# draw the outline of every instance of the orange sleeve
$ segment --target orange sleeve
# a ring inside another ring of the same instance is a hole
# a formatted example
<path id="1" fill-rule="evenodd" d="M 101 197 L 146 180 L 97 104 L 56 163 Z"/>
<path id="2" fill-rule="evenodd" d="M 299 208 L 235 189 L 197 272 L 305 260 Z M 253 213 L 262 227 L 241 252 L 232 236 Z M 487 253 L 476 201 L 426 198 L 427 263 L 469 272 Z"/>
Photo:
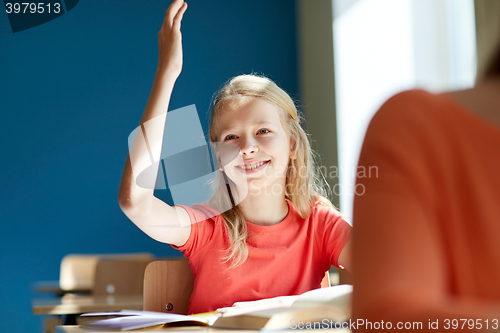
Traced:
<path id="1" fill-rule="evenodd" d="M 182 207 L 187 213 L 190 219 L 191 225 L 191 230 L 190 235 L 186 243 L 180 247 L 170 244 L 173 248 L 181 251 L 187 259 L 194 255 L 208 243 L 212 237 L 217 224 L 215 220 L 219 217 L 215 209 L 205 205 L 196 205 L 192 207 L 188 207 L 183 205 L 177 205 L 178 207 Z"/>
<path id="2" fill-rule="evenodd" d="M 447 271 L 446 250 L 440 241 L 439 210 L 438 212 L 440 172 L 447 172 L 438 163 L 443 148 L 438 143 L 443 140 L 442 132 L 428 115 L 435 111 L 427 93 L 420 91 L 410 91 L 396 95 L 382 106 L 370 123 L 361 152 L 358 168 L 372 168 L 371 177 L 357 177 L 357 192 L 364 191 L 355 197 L 353 217 L 353 281 L 354 285 L 353 306 L 353 317 L 373 321 L 421 321 L 425 330 L 430 320 L 451 318 L 486 319 L 500 308 L 472 301 L 464 304 L 452 301 L 447 289 Z"/>
<path id="3" fill-rule="evenodd" d="M 352 227 L 341 217 L 339 213 L 330 207 L 320 206 L 320 210 L 324 210 L 321 215 L 322 219 L 324 219 L 324 228 L 321 235 L 319 235 L 323 242 L 322 246 L 327 257 L 325 260 L 325 270 L 329 270 L 331 265 L 332 265 L 338 268 L 344 268 L 339 266 L 338 259 L 339 255 L 351 238 L 351 231 Z"/>

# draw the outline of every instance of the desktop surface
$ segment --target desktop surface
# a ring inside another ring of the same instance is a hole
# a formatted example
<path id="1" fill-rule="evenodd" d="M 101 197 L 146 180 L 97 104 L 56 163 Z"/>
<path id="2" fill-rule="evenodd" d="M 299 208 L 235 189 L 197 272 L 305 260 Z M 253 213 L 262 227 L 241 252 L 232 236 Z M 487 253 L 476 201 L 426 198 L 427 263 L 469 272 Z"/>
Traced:
<path id="1" fill-rule="evenodd" d="M 233 330 L 229 329 L 220 329 L 209 327 L 204 327 L 193 326 L 189 327 L 169 327 L 167 328 L 157 327 L 146 329 L 141 329 L 140 332 L 142 333 L 155 332 L 155 333 L 164 331 L 165 332 L 175 332 L 186 333 L 190 332 L 197 333 L 217 333 L 221 332 L 228 333 L 260 332 L 258 330 L 245 330 L 237 329 Z M 56 333 L 116 333 L 116 331 L 94 330 L 85 329 L 78 326 L 56 326 Z M 346 329 L 320 329 L 321 333 L 327 331 L 339 333 L 348 333 L 352 331 Z M 308 329 L 300 329 L 300 332 L 311 332 L 313 331 L 318 332 L 318 330 Z"/>
<path id="2" fill-rule="evenodd" d="M 142 295 L 98 296 L 81 296 L 65 295 L 64 297 L 55 299 L 43 299 L 33 300 L 32 306 L 33 314 L 47 314 L 56 315 L 79 314 L 89 312 L 114 311 L 119 311 L 123 309 L 138 310 L 142 310 Z"/>

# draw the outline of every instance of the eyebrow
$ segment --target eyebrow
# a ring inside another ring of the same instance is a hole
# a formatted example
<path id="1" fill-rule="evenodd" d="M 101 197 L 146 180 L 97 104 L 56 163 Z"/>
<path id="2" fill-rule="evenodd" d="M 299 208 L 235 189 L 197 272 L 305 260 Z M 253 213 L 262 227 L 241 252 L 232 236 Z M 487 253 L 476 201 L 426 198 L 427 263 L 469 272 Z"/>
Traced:
<path id="1" fill-rule="evenodd" d="M 271 126 L 275 127 L 276 126 L 275 124 L 268 121 L 262 120 L 263 121 L 259 121 L 254 124 L 255 127 L 263 126 L 268 125 L 266 126 Z M 227 132 L 231 132 L 235 130 L 237 128 L 234 126 L 233 126 L 220 130 L 220 134 L 226 133 Z"/>
<path id="2" fill-rule="evenodd" d="M 225 129 L 219 130 L 218 138 L 221 139 L 225 136 L 232 133 L 232 132 L 236 131 L 236 127 L 234 126 L 232 126 Z M 255 128 L 256 127 L 264 126 L 274 128 L 276 127 L 276 125 L 268 121 L 266 121 L 262 120 L 264 121 L 259 121 L 254 124 Z"/>
<path id="3" fill-rule="evenodd" d="M 275 126 L 275 124 L 268 121 L 260 121 L 256 123 L 256 126 L 267 125 Z"/>

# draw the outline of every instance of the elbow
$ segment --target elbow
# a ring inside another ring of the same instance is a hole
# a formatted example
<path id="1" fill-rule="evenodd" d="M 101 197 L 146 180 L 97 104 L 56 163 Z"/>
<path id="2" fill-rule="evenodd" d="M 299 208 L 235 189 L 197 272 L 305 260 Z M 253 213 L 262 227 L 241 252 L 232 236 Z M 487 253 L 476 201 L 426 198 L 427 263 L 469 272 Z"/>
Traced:
<path id="1" fill-rule="evenodd" d="M 118 197 L 118 203 L 120 208 L 123 212 L 129 218 L 135 214 L 134 212 L 138 210 L 137 205 L 132 198 L 129 192 L 128 191 L 124 191 L 120 189 Z"/>
<path id="2" fill-rule="evenodd" d="M 132 204 L 130 199 L 130 195 L 121 187 L 119 191 L 118 198 L 118 202 L 120 209 L 124 212 L 132 207 Z"/>
<path id="3" fill-rule="evenodd" d="M 119 206 L 122 211 L 127 215 L 133 210 L 133 205 L 130 200 L 130 198 L 124 198 L 119 196 L 118 201 Z"/>
<path id="4" fill-rule="evenodd" d="M 134 217 L 139 215 L 139 212 L 143 209 L 140 209 L 138 205 L 132 201 L 130 197 L 119 197 L 118 202 L 119 206 L 122 211 L 129 219 L 134 220 Z"/>
<path id="5" fill-rule="evenodd" d="M 141 209 L 128 198 L 120 198 L 119 196 L 118 202 L 119 206 L 122 211 L 127 217 L 129 219 L 136 224 L 138 224 L 136 222 L 140 216 Z"/>
<path id="6" fill-rule="evenodd" d="M 125 215 L 132 221 L 136 224 L 136 222 L 141 220 L 151 212 L 154 197 L 152 191 L 141 192 L 134 189 L 130 189 L 122 186 L 119 191 L 118 198 L 118 203 L 120 208 Z"/>
<path id="7" fill-rule="evenodd" d="M 145 212 L 149 211 L 151 207 L 151 203 L 149 198 L 136 198 L 132 196 L 125 192 L 120 192 L 118 198 L 118 203 L 120 208 L 125 215 L 131 220 L 135 223 L 135 221 L 143 217 Z"/>

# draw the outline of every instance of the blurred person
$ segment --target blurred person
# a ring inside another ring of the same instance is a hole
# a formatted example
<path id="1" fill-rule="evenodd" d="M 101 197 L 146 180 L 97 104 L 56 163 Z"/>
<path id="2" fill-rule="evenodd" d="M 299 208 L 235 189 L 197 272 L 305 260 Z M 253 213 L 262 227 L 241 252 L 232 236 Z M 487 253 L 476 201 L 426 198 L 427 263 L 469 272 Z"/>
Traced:
<path id="1" fill-rule="evenodd" d="M 353 319 L 366 322 L 358 330 L 374 330 L 383 322 L 395 329 L 398 323 L 422 323 L 421 327 L 407 324 L 406 328 L 418 330 L 500 329 L 500 60 L 500 0 L 476 0 L 476 17 L 478 66 L 476 86 L 472 89 L 442 94 L 433 94 L 423 90 L 405 91 L 394 96 L 381 107 L 370 123 L 360 155 L 359 166 L 378 168 L 378 176 L 370 178 L 357 177 L 357 186 L 364 187 L 364 193 L 355 198 L 353 220 Z"/>

